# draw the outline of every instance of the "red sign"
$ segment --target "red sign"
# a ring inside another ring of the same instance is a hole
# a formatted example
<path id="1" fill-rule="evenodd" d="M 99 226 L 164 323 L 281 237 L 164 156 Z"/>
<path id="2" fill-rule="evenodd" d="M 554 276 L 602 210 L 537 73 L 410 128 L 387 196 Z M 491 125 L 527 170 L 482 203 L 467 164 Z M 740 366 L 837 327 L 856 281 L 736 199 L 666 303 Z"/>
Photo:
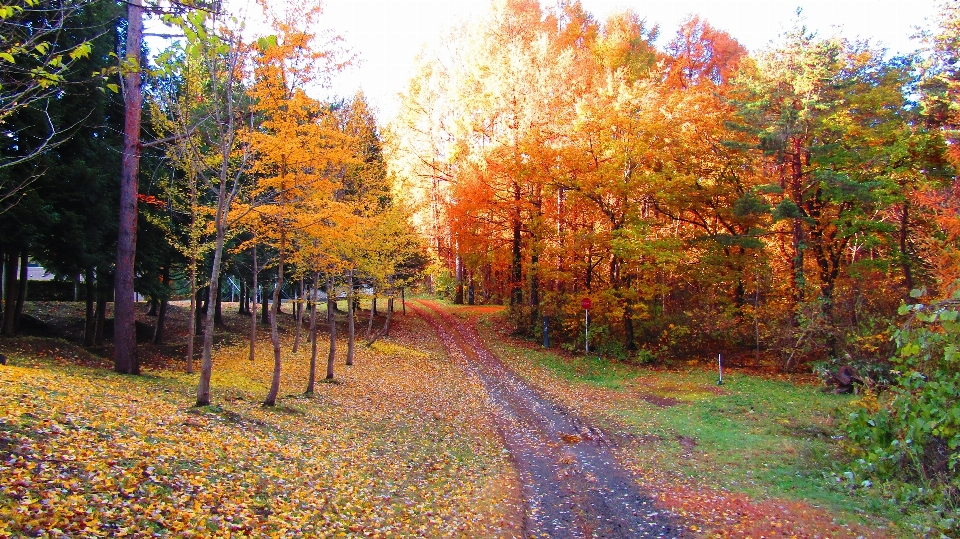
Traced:
<path id="1" fill-rule="evenodd" d="M 581 300 L 581 306 L 584 310 L 588 310 L 592 308 L 592 302 L 591 298 L 587 297 L 586 297 Z"/>

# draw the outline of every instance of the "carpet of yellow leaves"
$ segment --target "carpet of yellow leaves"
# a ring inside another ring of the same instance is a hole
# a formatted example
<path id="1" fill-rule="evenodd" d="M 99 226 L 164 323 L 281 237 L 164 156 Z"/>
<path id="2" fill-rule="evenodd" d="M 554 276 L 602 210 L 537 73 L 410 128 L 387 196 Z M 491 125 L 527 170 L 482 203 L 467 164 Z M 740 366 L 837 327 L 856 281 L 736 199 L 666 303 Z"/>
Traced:
<path id="1" fill-rule="evenodd" d="M 317 393 L 309 397 L 300 394 L 306 385 L 309 345 L 293 356 L 286 341 L 280 406 L 262 408 L 271 370 L 270 349 L 263 340 L 256 362 L 248 362 L 243 340 L 222 346 L 214 355 L 214 407 L 192 408 L 197 377 L 172 370 L 146 370 L 143 377 L 128 377 L 85 365 L 85 353 L 65 342 L 30 339 L 5 340 L 0 345 L 11 363 L 0 368 L 0 537 L 509 537 L 518 535 L 521 522 L 515 474 L 485 413 L 482 388 L 448 359 L 420 320 L 395 316 L 395 337 L 370 348 L 359 346 L 355 367 L 338 366 L 337 382 L 318 384 Z"/>

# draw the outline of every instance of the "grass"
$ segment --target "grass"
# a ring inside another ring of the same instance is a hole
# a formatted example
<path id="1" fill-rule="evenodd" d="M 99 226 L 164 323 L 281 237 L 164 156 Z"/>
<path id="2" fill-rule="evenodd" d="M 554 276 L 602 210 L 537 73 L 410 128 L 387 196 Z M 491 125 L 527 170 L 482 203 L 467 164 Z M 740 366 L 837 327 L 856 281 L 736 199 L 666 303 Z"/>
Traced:
<path id="1" fill-rule="evenodd" d="M 836 524 L 867 523 L 887 525 L 901 516 L 872 490 L 849 483 L 842 474 L 851 457 L 843 450 L 843 436 L 837 421 L 855 397 L 825 393 L 807 377 L 756 376 L 741 372 L 725 372 L 723 385 L 718 385 L 718 372 L 697 368 L 674 370 L 641 368 L 600 358 L 545 350 L 527 341 L 508 338 L 502 317 L 495 315 L 484 318 L 479 325 L 486 344 L 510 365 L 561 404 L 593 420 L 622 443 L 621 458 L 653 489 L 661 487 L 678 497 L 683 495 L 668 485 L 684 485 L 691 490 L 739 494 L 754 500 L 789 500 L 828 512 Z M 710 527 L 709 511 L 704 511 L 704 521 Z"/>

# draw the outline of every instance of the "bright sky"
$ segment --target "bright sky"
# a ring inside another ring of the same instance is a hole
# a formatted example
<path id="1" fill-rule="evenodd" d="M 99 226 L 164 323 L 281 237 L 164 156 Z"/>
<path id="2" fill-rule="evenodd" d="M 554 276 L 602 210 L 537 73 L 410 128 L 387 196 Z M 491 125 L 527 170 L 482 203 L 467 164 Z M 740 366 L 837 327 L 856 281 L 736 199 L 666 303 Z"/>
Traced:
<path id="1" fill-rule="evenodd" d="M 659 23 L 662 36 L 670 37 L 687 14 L 699 14 L 714 26 L 727 31 L 752 51 L 761 48 L 793 23 L 795 10 L 801 6 L 809 27 L 824 35 L 839 33 L 847 37 L 869 38 L 885 45 L 893 52 L 907 52 L 917 47 L 909 38 L 919 26 L 927 27 L 936 12 L 936 0 L 614 0 L 582 0 L 585 9 L 602 21 L 611 12 L 632 9 L 652 23 Z M 333 92 L 346 97 L 361 88 L 379 112 L 381 122 L 390 122 L 398 108 L 397 94 L 404 90 L 411 74 L 414 58 L 426 43 L 435 41 L 457 21 L 484 13 L 492 0 L 325 0 L 324 24 L 341 35 L 359 58 L 358 64 L 335 80 Z M 552 0 L 540 0 L 546 6 Z"/>

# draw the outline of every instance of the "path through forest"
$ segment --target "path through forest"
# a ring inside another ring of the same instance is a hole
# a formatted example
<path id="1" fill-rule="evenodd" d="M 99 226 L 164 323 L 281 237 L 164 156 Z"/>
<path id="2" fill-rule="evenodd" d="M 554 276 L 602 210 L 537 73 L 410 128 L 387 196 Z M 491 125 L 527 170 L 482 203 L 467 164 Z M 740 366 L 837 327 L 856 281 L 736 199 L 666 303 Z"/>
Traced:
<path id="1" fill-rule="evenodd" d="M 684 537 L 683 528 L 676 517 L 657 507 L 653 500 L 642 493 L 628 471 L 618 465 L 603 434 L 542 397 L 528 384 L 517 376 L 483 345 L 474 327 L 451 315 L 435 302 L 421 300 L 411 305 L 413 311 L 429 323 L 452 357 L 459 361 L 466 370 L 479 378 L 487 392 L 495 421 L 519 472 L 525 506 L 524 537 L 578 538 Z"/>

